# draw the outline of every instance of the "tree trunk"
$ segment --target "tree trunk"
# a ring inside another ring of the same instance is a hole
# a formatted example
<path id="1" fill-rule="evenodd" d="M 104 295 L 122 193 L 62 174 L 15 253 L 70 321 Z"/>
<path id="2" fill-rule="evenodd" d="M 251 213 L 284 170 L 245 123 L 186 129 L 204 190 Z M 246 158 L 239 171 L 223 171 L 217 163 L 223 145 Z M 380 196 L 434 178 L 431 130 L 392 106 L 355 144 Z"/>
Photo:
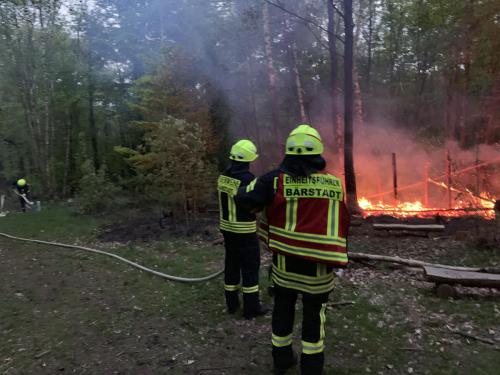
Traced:
<path id="1" fill-rule="evenodd" d="M 69 194 L 68 187 L 69 173 L 71 169 L 72 163 L 72 146 L 73 129 L 78 129 L 79 114 L 78 103 L 76 100 L 71 106 L 69 116 L 69 120 L 67 124 L 66 130 L 64 171 L 63 176 L 63 181 L 62 194 L 64 198 Z"/>
<path id="2" fill-rule="evenodd" d="M 297 94 L 298 104 L 300 113 L 301 121 L 302 123 L 306 123 L 310 122 L 308 116 L 306 112 L 304 98 L 304 93 L 301 79 L 298 67 L 297 48 L 295 41 L 291 41 L 291 47 L 290 45 L 292 56 L 292 70 L 294 75 Z"/>
<path id="3" fill-rule="evenodd" d="M 354 132 L 360 135 L 364 135 L 365 130 L 364 127 L 364 119 L 363 102 L 358 66 L 355 58 L 353 56 L 353 70 L 354 92 Z M 358 27 L 356 27 L 356 32 L 354 36 L 353 48 L 357 48 L 361 34 L 361 27 L 364 23 L 364 15 L 362 9 L 359 9 L 357 20 Z"/>
<path id="4" fill-rule="evenodd" d="M 271 103 L 272 126 L 274 139 L 276 143 L 281 145 L 283 142 L 281 136 L 279 109 L 279 104 L 277 94 L 277 73 L 274 64 L 274 60 L 272 48 L 272 40 L 270 24 L 269 5 L 264 1 L 262 13 L 265 51 L 267 65 L 267 71 L 269 84 Z"/>
<path id="5" fill-rule="evenodd" d="M 445 119 L 446 135 L 449 140 L 456 140 L 457 134 L 457 114 L 455 102 L 456 102 L 456 94 L 455 94 L 457 86 L 458 74 L 456 67 L 450 74 L 446 90 L 446 96 Z"/>
<path id="6" fill-rule="evenodd" d="M 361 134 L 364 134 L 364 119 L 363 104 L 361 88 L 359 80 L 359 75 L 356 63 L 353 63 L 353 70 L 354 102 L 354 108 L 355 118 L 354 125 Z"/>
<path id="7" fill-rule="evenodd" d="M 464 81 L 462 87 L 460 101 L 460 109 L 461 113 L 460 120 L 460 143 L 462 147 L 465 147 L 467 142 L 467 128 L 469 116 L 469 104 L 468 95 L 470 86 L 471 76 L 470 72 L 472 56 L 472 26 L 474 15 L 474 0 L 467 0 L 465 7 L 466 21 L 465 28 L 463 53 Z"/>
<path id="8" fill-rule="evenodd" d="M 91 47 L 89 43 L 88 60 L 88 72 L 87 70 L 88 78 L 88 106 L 89 126 L 91 149 L 91 155 L 93 162 L 95 170 L 98 171 L 100 166 L 98 156 L 98 150 L 97 133 L 95 116 L 94 107 L 94 98 L 95 90 L 93 78 L 92 65 L 92 56 Z"/>
<path id="9" fill-rule="evenodd" d="M 64 197 L 66 197 L 68 192 L 68 181 L 69 171 L 71 152 L 71 146 L 72 128 L 71 119 L 70 119 L 67 124 L 66 132 L 65 149 L 64 170 L 63 174 L 62 195 Z"/>
<path id="10" fill-rule="evenodd" d="M 333 4 L 333 0 L 327 0 L 328 16 L 328 40 L 330 63 L 330 84 L 331 106 L 331 120 L 333 128 L 333 137 L 334 135 L 333 150 L 335 155 L 339 155 L 342 147 L 342 135 L 338 107 L 338 63 L 335 34 L 335 12 Z"/>
<path id="11" fill-rule="evenodd" d="M 266 156 L 263 145 L 261 135 L 261 130 L 260 123 L 258 119 L 257 105 L 255 95 L 255 88 L 252 80 L 254 76 L 252 63 L 250 58 L 248 58 L 248 70 L 249 74 L 247 74 L 248 93 L 249 95 L 251 106 L 251 118 L 255 127 L 255 135 L 258 149 L 258 153 L 262 156 L 258 158 L 259 172 L 264 174 L 265 170 L 265 166 L 264 164 Z"/>
<path id="12" fill-rule="evenodd" d="M 369 16 L 368 27 L 367 50 L 367 63 L 366 92 L 369 94 L 371 91 L 371 81 L 372 59 L 372 54 L 373 32 L 373 21 L 375 14 L 375 8 L 373 0 L 369 0 Z"/>
<path id="13" fill-rule="evenodd" d="M 353 41 L 353 23 L 352 0 L 344 0 L 345 43 L 344 58 L 344 73 L 345 85 L 344 90 L 345 94 L 344 123 L 344 159 L 345 179 L 347 198 L 347 204 L 351 213 L 356 213 L 361 212 L 357 201 L 356 180 L 354 168 L 353 151 Z"/>

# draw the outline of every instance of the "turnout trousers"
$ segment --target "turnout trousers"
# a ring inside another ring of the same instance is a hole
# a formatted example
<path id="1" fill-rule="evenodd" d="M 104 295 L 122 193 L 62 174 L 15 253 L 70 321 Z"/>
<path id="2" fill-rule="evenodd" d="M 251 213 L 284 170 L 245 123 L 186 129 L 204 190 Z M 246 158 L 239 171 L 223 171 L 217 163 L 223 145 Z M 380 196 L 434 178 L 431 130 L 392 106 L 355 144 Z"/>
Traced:
<path id="1" fill-rule="evenodd" d="M 243 234 L 221 231 L 224 237 L 225 249 L 225 271 L 224 284 L 226 304 L 229 313 L 235 313 L 239 306 L 239 291 L 242 290 L 243 294 L 243 313 L 245 317 L 250 317 L 254 316 L 260 307 L 259 290 L 260 247 L 256 233 Z"/>
<path id="2" fill-rule="evenodd" d="M 274 292 L 274 308 L 272 318 L 272 338 L 273 348 L 272 353 L 275 369 L 287 369 L 296 361 L 292 349 L 292 341 L 296 300 L 300 292 L 302 295 L 303 311 L 302 330 L 302 351 L 300 364 L 302 375 L 317 375 L 322 374 L 324 363 L 324 348 L 326 309 L 326 305 L 328 298 L 330 292 L 319 294 L 312 294 L 280 286 L 275 283 Z"/>
<path id="3" fill-rule="evenodd" d="M 26 212 L 26 201 L 21 197 L 17 198 L 19 199 L 20 207 L 21 205 L 21 210 L 22 212 Z"/>

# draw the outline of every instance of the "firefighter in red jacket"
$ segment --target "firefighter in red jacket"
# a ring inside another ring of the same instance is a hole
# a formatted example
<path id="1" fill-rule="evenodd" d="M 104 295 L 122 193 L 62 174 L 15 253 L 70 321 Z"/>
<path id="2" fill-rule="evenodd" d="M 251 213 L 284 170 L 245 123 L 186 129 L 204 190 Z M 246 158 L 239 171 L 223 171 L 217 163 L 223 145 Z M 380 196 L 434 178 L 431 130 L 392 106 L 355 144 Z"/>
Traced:
<path id="1" fill-rule="evenodd" d="M 249 171 L 249 164 L 258 157 L 255 145 L 250 140 L 240 140 L 232 146 L 230 153 L 230 164 L 218 179 L 218 187 L 220 219 L 220 229 L 224 237 L 225 250 L 225 270 L 224 285 L 227 310 L 229 314 L 233 314 L 239 309 L 239 292 L 242 288 L 243 295 L 243 315 L 247 320 L 264 314 L 269 310 L 261 305 L 259 295 L 260 246 L 257 236 L 256 215 L 236 204 L 234 199 L 239 187 L 245 187 L 254 179 L 254 175 Z M 242 287 L 239 280 L 242 279 Z"/>
<path id="2" fill-rule="evenodd" d="M 298 294 L 302 294 L 303 308 L 301 370 L 302 375 L 322 374 L 324 365 L 324 351 L 326 306 L 328 297 L 334 286 L 334 268 L 347 266 L 347 243 L 348 215 L 344 199 L 344 193 L 341 180 L 333 175 L 323 172 L 327 162 L 322 158 L 323 146 L 319 132 L 307 125 L 300 125 L 290 133 L 286 143 L 286 155 L 279 168 L 260 177 L 238 192 L 237 202 L 248 209 L 258 210 L 263 209 L 265 214 L 259 229 L 259 235 L 273 253 L 272 278 L 274 283 L 274 307 L 272 319 L 272 352 L 275 374 L 283 374 L 297 362 L 292 347 L 295 306 Z"/>

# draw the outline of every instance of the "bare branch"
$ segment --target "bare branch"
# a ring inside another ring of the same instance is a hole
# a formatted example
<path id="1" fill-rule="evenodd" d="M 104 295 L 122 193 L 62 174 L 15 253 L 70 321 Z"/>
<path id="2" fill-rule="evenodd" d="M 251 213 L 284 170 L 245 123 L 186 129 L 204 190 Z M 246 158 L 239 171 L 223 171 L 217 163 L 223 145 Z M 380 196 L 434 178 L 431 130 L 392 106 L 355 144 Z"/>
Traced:
<path id="1" fill-rule="evenodd" d="M 337 12 L 342 19 L 344 19 L 344 14 L 336 7 L 334 1 L 332 0 L 328 0 L 331 1 L 333 9 Z"/>
<path id="2" fill-rule="evenodd" d="M 269 0 L 262 0 L 265 2 L 272 6 L 273 6 L 301 20 L 306 23 L 314 26 L 325 32 L 330 35 L 331 33 L 324 27 L 313 20 L 300 15 L 290 10 L 279 4 L 273 2 Z M 333 34 L 334 37 L 341 42 L 344 43 L 344 40 L 337 35 Z"/>
<path id="3" fill-rule="evenodd" d="M 317 41 L 323 48 L 328 49 L 328 47 L 321 38 L 321 36 L 316 34 L 314 30 L 312 29 L 310 24 L 308 23 L 305 24 L 308 29 Z"/>
<path id="4" fill-rule="evenodd" d="M 320 35 L 316 34 L 314 30 L 312 29 L 310 24 L 306 24 L 306 26 L 311 33 L 317 41 L 323 48 L 327 49 L 329 48 L 328 45 L 324 44 L 324 41 L 322 40 Z M 345 57 L 341 53 L 337 52 L 337 56 L 341 58 Z"/>

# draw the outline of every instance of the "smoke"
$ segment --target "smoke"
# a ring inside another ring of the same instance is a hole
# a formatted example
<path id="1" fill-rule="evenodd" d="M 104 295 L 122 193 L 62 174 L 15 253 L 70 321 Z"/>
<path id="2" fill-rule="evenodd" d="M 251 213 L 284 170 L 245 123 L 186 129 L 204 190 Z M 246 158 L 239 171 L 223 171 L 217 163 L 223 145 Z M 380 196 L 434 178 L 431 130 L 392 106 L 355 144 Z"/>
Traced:
<path id="1" fill-rule="evenodd" d="M 464 150 L 455 142 L 449 142 L 441 145 L 419 140 L 411 133 L 399 128 L 372 123 L 368 123 L 363 128 L 356 131 L 354 155 L 358 198 L 365 197 L 374 202 L 381 201 L 387 203 L 394 203 L 393 170 L 392 153 L 396 156 L 398 195 L 398 201 L 425 201 L 425 185 L 426 175 L 434 182 L 447 182 L 447 157 L 449 154 L 451 169 L 451 187 L 463 191 L 468 190 L 476 194 L 486 193 L 492 197 L 500 197 L 500 147 L 482 144 L 470 150 Z M 447 190 L 429 181 L 428 186 L 429 207 L 447 207 Z M 332 172 L 342 174 L 343 166 L 333 154 L 327 151 L 326 155 Z M 452 197 L 453 201 L 467 199 L 471 196 L 454 192 Z M 477 164 L 482 166 L 478 168 L 472 168 Z"/>

